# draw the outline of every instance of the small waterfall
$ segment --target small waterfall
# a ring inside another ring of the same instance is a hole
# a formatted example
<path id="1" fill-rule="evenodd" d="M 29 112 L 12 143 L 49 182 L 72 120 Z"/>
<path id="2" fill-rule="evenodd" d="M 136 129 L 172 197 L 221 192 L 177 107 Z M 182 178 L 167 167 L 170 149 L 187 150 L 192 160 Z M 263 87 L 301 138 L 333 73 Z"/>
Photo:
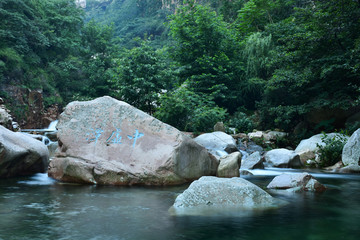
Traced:
<path id="1" fill-rule="evenodd" d="M 55 120 L 50 123 L 48 127 L 43 129 L 22 129 L 22 133 L 30 136 L 40 141 L 47 146 L 49 151 L 50 157 L 51 158 L 53 157 L 56 150 L 58 146 L 57 138 L 56 133 L 57 135 L 57 131 L 56 127 L 59 120 Z"/>
<path id="2" fill-rule="evenodd" d="M 56 121 L 52 121 L 49 125 L 47 129 L 43 129 L 45 130 L 50 131 L 56 131 L 57 130 L 56 127 L 58 123 L 58 120 L 54 120 Z"/>
<path id="3" fill-rule="evenodd" d="M 22 181 L 17 182 L 21 184 L 32 185 L 51 185 L 55 183 L 57 181 L 53 179 L 48 177 L 47 173 L 38 173 L 34 175 L 30 178 L 30 179 Z"/>

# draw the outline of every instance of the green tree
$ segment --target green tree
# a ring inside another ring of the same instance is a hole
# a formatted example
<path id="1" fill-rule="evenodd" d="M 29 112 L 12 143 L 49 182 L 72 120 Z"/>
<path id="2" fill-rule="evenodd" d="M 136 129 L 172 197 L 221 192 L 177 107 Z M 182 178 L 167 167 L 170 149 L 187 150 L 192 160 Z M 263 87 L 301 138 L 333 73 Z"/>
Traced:
<path id="1" fill-rule="evenodd" d="M 110 81 L 112 77 L 114 67 L 115 69 L 114 58 L 118 50 L 112 41 L 114 32 L 113 25 L 105 26 L 99 24 L 92 20 L 85 25 L 82 29 L 82 46 L 81 51 L 82 71 L 84 82 L 81 92 L 82 98 L 92 98 L 109 95 L 111 86 Z"/>
<path id="2" fill-rule="evenodd" d="M 271 33 L 273 40 L 276 44 L 274 57 L 272 63 L 274 71 L 265 86 L 263 102 L 261 108 L 264 114 L 263 119 L 273 119 L 276 121 L 269 124 L 289 123 L 288 127 L 302 120 L 306 114 L 313 109 L 328 109 L 339 108 L 346 109 L 357 104 L 359 84 L 359 73 L 357 69 L 358 63 L 357 44 L 360 34 L 357 30 L 360 26 L 360 9 L 359 2 L 348 0 L 340 1 L 312 1 L 300 8 L 294 8 L 294 13 L 287 19 L 266 26 L 266 32 Z M 284 122 L 284 116 L 289 117 Z"/>
<path id="3" fill-rule="evenodd" d="M 180 67 L 180 78 L 183 83 L 187 79 L 190 87 L 197 93 L 213 94 L 216 103 L 222 106 L 229 106 L 231 101 L 236 100 L 235 90 L 238 83 L 234 79 L 238 65 L 236 61 L 237 44 L 234 36 L 227 24 L 217 13 L 208 7 L 197 4 L 193 1 L 184 1 L 184 5 L 177 10 L 177 13 L 171 16 L 170 27 L 170 34 L 174 42 L 174 46 L 171 50 L 171 55 L 173 59 Z"/>
<path id="4" fill-rule="evenodd" d="M 154 109 L 158 104 L 159 96 L 163 90 L 167 89 L 171 77 L 171 70 L 167 68 L 166 63 L 160 53 L 149 46 L 149 42 L 145 40 L 141 42 L 140 46 L 128 50 L 124 49 L 121 57 L 117 60 L 114 78 L 111 80 L 113 88 L 112 95 L 134 106 L 151 114 L 153 113 Z"/>
<path id="5" fill-rule="evenodd" d="M 210 95 L 199 93 L 195 93 L 189 86 L 188 82 L 186 81 L 179 87 L 162 95 L 160 102 L 161 104 L 155 113 L 155 117 L 177 128 L 185 131 L 202 132 L 212 131 L 215 124 L 220 121 L 224 121 L 227 115 L 226 110 L 217 106 Z"/>

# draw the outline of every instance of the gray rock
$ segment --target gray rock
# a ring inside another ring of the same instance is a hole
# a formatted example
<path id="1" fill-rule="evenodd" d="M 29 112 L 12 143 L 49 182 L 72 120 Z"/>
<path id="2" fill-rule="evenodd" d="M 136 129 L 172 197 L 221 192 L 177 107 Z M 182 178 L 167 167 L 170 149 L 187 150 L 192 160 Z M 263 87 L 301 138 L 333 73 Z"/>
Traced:
<path id="1" fill-rule="evenodd" d="M 59 148 L 49 167 L 49 176 L 62 181 L 71 182 L 121 185 L 145 184 L 150 185 L 165 185 L 178 184 L 193 180 L 205 175 L 215 175 L 218 165 L 217 160 L 209 154 L 207 150 L 187 136 L 176 129 L 125 103 L 109 97 L 103 97 L 90 101 L 69 103 L 61 115 L 57 126 L 58 132 Z"/>
<path id="2" fill-rule="evenodd" d="M 227 155 L 229 153 L 225 150 L 237 148 L 236 147 L 236 143 L 235 139 L 231 136 L 223 132 L 215 132 L 211 133 L 206 133 L 199 136 L 194 139 L 197 143 L 203 146 L 213 155 L 218 159 L 223 156 Z"/>
<path id="3" fill-rule="evenodd" d="M 253 131 L 255 132 L 248 133 L 248 138 L 251 140 L 260 140 L 264 138 L 264 134 L 266 134 L 262 131 Z"/>
<path id="4" fill-rule="evenodd" d="M 0 126 L 0 178 L 5 178 L 9 177 L 31 175 L 35 173 L 42 173 L 46 172 L 48 164 L 49 157 L 49 153 L 47 147 L 41 142 L 33 138 L 22 133 L 16 133 L 9 130 L 2 126 Z"/>
<path id="5" fill-rule="evenodd" d="M 214 132 L 218 131 L 225 132 L 225 127 L 223 122 L 217 122 L 214 126 Z"/>
<path id="6" fill-rule="evenodd" d="M 283 138 L 287 136 L 287 133 L 278 131 L 269 131 L 264 134 L 264 139 L 267 141 L 275 141 L 279 138 Z"/>
<path id="7" fill-rule="evenodd" d="M 0 125 L 1 125 L 8 129 L 13 130 L 13 120 L 9 113 L 8 113 L 7 109 L 2 107 L 1 105 L 0 108 Z"/>
<path id="8" fill-rule="evenodd" d="M 360 164 L 360 129 L 359 129 L 355 131 L 348 140 L 343 149 L 342 156 L 342 161 L 346 167 L 349 166 L 359 166 Z"/>
<path id="9" fill-rule="evenodd" d="M 310 150 L 302 150 L 304 151 L 295 152 L 299 155 L 301 163 L 304 165 L 306 165 L 309 159 L 310 160 L 315 160 L 316 156 L 315 152 L 314 152 Z"/>
<path id="10" fill-rule="evenodd" d="M 319 149 L 317 145 L 318 143 L 320 146 L 324 146 L 325 144 L 322 140 L 323 134 L 318 134 L 311 137 L 312 138 L 302 140 L 298 146 L 296 147 L 295 152 L 311 151 L 315 153 Z M 326 135 L 330 138 L 332 138 L 336 136 L 343 136 L 342 134 L 338 133 L 330 133 Z"/>
<path id="11" fill-rule="evenodd" d="M 276 206 L 276 202 L 273 197 L 260 188 L 244 179 L 240 178 L 230 178 L 203 177 L 198 180 L 193 182 L 184 192 L 177 197 L 172 207 L 170 208 L 170 212 L 175 215 L 209 215 L 227 212 L 241 212 L 245 210 L 262 209 L 272 208 Z"/>
<path id="12" fill-rule="evenodd" d="M 249 169 L 264 169 L 264 167 L 262 159 L 260 152 L 257 151 L 257 152 L 252 153 L 251 155 L 246 158 L 242 160 L 241 164 L 241 168 L 242 170 Z"/>
<path id="13" fill-rule="evenodd" d="M 340 173 L 360 173 L 360 166 L 353 165 L 349 165 L 349 166 L 344 167 L 340 169 L 339 170 Z"/>
<path id="14" fill-rule="evenodd" d="M 265 155 L 265 161 L 267 165 L 271 167 L 288 168 L 297 168 L 302 166 L 300 159 L 298 154 L 297 154 L 293 151 L 287 149 L 281 148 L 283 149 L 275 149 L 268 151 Z"/>
<path id="15" fill-rule="evenodd" d="M 325 186 L 320 183 L 315 179 L 314 180 L 313 176 L 307 173 L 296 173 L 292 174 L 284 174 L 277 176 L 271 181 L 267 187 L 267 188 L 272 189 L 280 189 L 285 190 L 289 189 L 293 191 L 293 192 L 306 191 L 318 192 L 322 192 L 326 190 Z"/>
<path id="16" fill-rule="evenodd" d="M 240 172 L 239 171 L 241 163 L 241 153 L 239 152 L 235 152 L 228 155 L 224 156 L 220 158 L 220 163 L 218 167 L 217 173 L 217 177 L 223 177 L 227 178 L 238 177 L 240 176 Z"/>

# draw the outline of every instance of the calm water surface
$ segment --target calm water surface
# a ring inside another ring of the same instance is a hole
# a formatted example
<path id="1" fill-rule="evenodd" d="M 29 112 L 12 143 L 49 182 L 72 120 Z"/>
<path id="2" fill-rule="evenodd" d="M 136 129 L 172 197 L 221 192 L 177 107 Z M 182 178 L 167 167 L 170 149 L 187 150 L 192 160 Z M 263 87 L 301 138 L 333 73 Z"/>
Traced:
<path id="1" fill-rule="evenodd" d="M 328 240 L 335 239 L 358 240 L 360 235 L 360 175 L 336 175 L 319 173 L 315 176 L 328 187 L 327 192 L 320 194 L 307 193 L 301 194 L 285 194 L 270 192 L 273 196 L 289 202 L 286 206 L 274 210 L 254 213 L 250 217 L 235 213 L 231 216 L 197 217 L 175 217 L 169 215 L 168 209 L 173 203 L 176 196 L 185 190 L 188 186 L 168 187 L 131 187 L 97 186 L 63 184 L 53 181 L 42 174 L 27 178 L 4 180 L 0 180 L 0 239 L 102 239 L 140 239 L 219 239 L 226 240 L 230 239 L 247 240 L 257 239 L 294 240 Z M 278 172 L 270 170 L 257 172 L 258 176 L 247 177 L 248 180 L 264 188 Z"/>

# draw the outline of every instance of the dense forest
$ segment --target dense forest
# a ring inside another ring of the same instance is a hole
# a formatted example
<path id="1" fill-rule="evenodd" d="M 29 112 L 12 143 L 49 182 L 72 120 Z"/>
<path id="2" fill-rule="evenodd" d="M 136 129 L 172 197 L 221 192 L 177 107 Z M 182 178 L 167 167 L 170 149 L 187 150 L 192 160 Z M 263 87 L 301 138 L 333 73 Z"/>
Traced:
<path id="1" fill-rule="evenodd" d="M 346 118 L 359 110 L 360 72 L 360 0 L 188 0 L 183 1 L 157 0 L 88 0 L 85 8 L 78 7 L 73 0 L 0 0 L 0 84 L 42 90 L 46 107 L 55 103 L 63 105 L 74 100 L 86 100 L 108 95 L 127 102 L 182 130 L 191 131 L 209 131 L 217 121 L 224 121 L 228 127 L 236 127 L 238 131 L 251 131 L 255 128 L 294 131 L 299 137 L 316 132 L 347 128 L 350 132 L 356 128 L 356 121 L 346 125 Z M 11 109 L 22 107 L 11 101 L 8 93 L 0 88 L 0 95 Z M 12 111 L 21 113 L 16 118 L 22 118 L 21 111 Z"/>

